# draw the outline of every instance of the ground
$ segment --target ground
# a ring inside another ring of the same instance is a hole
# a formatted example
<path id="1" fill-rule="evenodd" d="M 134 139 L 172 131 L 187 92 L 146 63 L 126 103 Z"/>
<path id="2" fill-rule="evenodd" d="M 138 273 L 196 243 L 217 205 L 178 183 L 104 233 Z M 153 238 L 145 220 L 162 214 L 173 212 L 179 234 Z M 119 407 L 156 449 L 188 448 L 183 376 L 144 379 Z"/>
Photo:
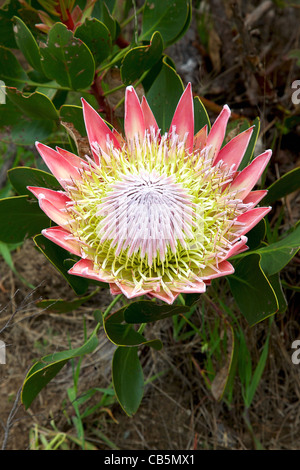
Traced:
<path id="1" fill-rule="evenodd" d="M 106 402 L 96 411 L 84 419 L 85 440 L 97 449 L 211 449 L 300 449 L 299 435 L 300 427 L 300 365 L 291 363 L 292 341 L 300 339 L 299 302 L 294 291 L 287 290 L 288 309 L 284 314 L 276 317 L 271 326 L 270 348 L 265 369 L 250 409 L 245 412 L 240 383 L 236 380 L 232 402 L 215 400 L 201 373 L 203 346 L 197 334 L 187 340 L 175 339 L 172 319 L 163 320 L 148 328 L 145 335 L 162 339 L 164 348 L 159 352 L 145 348 L 142 352 L 142 364 L 147 384 L 141 405 L 134 418 L 129 418 L 117 403 Z M 273 148 L 273 156 L 266 178 L 266 186 L 299 164 L 299 125 L 283 129 L 283 118 L 299 116 L 299 109 L 291 102 L 292 82 L 300 77 L 300 69 L 288 55 L 289 51 L 299 47 L 299 8 L 283 2 L 231 2 L 216 0 L 195 5 L 193 13 L 193 25 L 184 38 L 168 51 L 177 64 L 184 83 L 192 81 L 194 93 L 203 97 L 211 118 L 215 119 L 220 106 L 227 103 L 237 115 L 253 120 L 259 114 L 262 125 L 256 155 L 262 149 Z M 36 248 L 32 240 L 28 240 L 13 255 L 16 270 L 30 285 L 23 283 L 0 258 L 0 330 L 9 322 L 1 336 L 7 346 L 5 365 L 0 365 L 0 417 L 3 427 L 0 431 L 0 441 L 6 449 L 26 449 L 35 447 L 34 432 L 38 432 L 49 440 L 60 432 L 67 436 L 64 442 L 68 449 L 79 448 L 73 423 L 74 409 L 67 396 L 67 389 L 73 386 L 72 367 L 68 364 L 40 394 L 27 411 L 19 401 L 19 392 L 29 367 L 43 355 L 66 348 L 69 343 L 75 348 L 83 343 L 83 317 L 90 332 L 94 326 L 93 310 L 105 308 L 112 299 L 107 289 L 100 290 L 87 304 L 70 313 L 58 314 L 40 310 L 36 304 L 39 299 L 74 298 L 64 280 Z M 98 349 L 82 362 L 79 381 L 79 394 L 95 387 L 105 389 L 110 386 L 110 368 L 114 347 L 103 334 Z M 280 230 L 285 231 L 299 219 L 300 196 L 298 191 L 274 206 L 270 219 L 272 227 L 283 210 Z M 230 296 L 226 301 L 236 312 L 255 361 L 269 325 L 268 320 L 250 328 L 240 315 Z M 287 284 L 296 284 L 300 258 L 295 257 L 281 275 Z M 205 299 L 205 320 L 212 323 L 218 313 L 214 305 Z M 199 309 L 194 312 L 193 323 L 201 326 L 204 313 Z M 209 13 L 211 18 L 209 34 L 201 26 Z M 93 405 L 102 394 L 93 397 Z"/>

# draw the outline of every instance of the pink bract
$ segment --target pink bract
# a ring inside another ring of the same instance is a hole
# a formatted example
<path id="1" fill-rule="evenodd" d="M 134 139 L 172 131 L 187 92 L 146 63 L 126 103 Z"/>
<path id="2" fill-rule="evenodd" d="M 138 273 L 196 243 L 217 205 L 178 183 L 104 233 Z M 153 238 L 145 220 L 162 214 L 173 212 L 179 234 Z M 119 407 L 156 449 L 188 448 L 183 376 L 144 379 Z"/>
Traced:
<path id="1" fill-rule="evenodd" d="M 102 118 L 86 101 L 82 100 L 84 118 L 92 156 L 83 159 L 61 148 L 54 150 L 41 143 L 36 144 L 39 153 L 62 187 L 62 191 L 28 187 L 38 199 L 41 208 L 57 226 L 43 230 L 43 235 L 81 259 L 69 270 L 70 274 L 109 283 L 112 295 L 122 293 L 129 298 L 145 295 L 157 298 L 171 304 L 180 293 L 203 293 L 212 279 L 232 274 L 235 270 L 227 259 L 248 249 L 246 235 L 269 211 L 271 207 L 255 207 L 266 194 L 263 190 L 251 191 L 271 158 L 271 149 L 256 157 L 243 171 L 238 171 L 253 131 L 253 127 L 239 134 L 222 147 L 230 114 L 228 106 L 224 107 L 207 135 L 207 125 L 194 136 L 194 115 L 192 91 L 190 83 L 183 93 L 175 111 L 168 133 L 162 135 L 145 97 L 140 102 L 133 87 L 127 87 L 125 98 L 125 138 L 109 128 Z"/>

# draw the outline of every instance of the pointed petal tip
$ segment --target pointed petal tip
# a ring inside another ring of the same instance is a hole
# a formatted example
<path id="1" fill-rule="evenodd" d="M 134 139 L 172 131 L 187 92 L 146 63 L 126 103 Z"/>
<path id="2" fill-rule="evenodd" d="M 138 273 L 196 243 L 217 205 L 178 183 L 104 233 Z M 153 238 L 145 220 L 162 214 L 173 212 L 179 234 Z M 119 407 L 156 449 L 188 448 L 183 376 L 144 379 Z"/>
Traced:
<path id="1" fill-rule="evenodd" d="M 220 116 L 225 117 L 225 119 L 229 120 L 231 116 L 231 111 L 230 107 L 226 104 L 225 104 L 222 109 L 218 117 Z"/>
<path id="2" fill-rule="evenodd" d="M 41 233 L 44 237 L 49 238 L 49 230 L 51 230 L 51 228 L 54 229 L 55 227 L 62 228 L 59 226 L 53 226 L 50 228 L 48 228 L 42 229 Z"/>
<path id="3" fill-rule="evenodd" d="M 237 217 L 237 222 L 242 222 L 243 226 L 237 226 L 237 233 L 241 234 L 239 236 L 244 235 L 247 233 L 255 226 L 269 213 L 272 208 L 273 207 L 270 206 L 266 207 L 258 207 L 251 209 Z"/>
<path id="4" fill-rule="evenodd" d="M 237 175 L 234 179 L 231 185 L 231 190 L 235 191 L 238 190 L 243 191 L 239 193 L 239 199 L 245 199 L 251 191 L 267 166 L 273 152 L 269 149 L 252 160 L 251 163 L 240 172 Z"/>
<path id="5" fill-rule="evenodd" d="M 216 160 L 225 136 L 227 124 L 231 114 L 231 111 L 228 105 L 224 105 L 224 106 L 214 122 L 212 126 L 208 135 L 207 142 L 207 146 L 211 146 L 210 154 L 214 162 Z"/>
<path id="6" fill-rule="evenodd" d="M 182 141 L 187 135 L 185 146 L 187 150 L 191 150 L 193 148 L 194 138 L 194 104 L 193 97 L 191 89 L 191 84 L 189 83 L 183 92 L 180 98 L 174 113 L 171 123 L 169 131 L 169 135 L 171 135 L 174 127 L 176 129 L 176 133 Z"/>
<path id="7" fill-rule="evenodd" d="M 185 90 L 192 90 L 192 86 L 191 82 L 188 82 L 188 83 Z"/>
<path id="8" fill-rule="evenodd" d="M 213 165 L 216 165 L 222 159 L 223 163 L 230 167 L 234 164 L 236 169 L 240 166 L 239 165 L 243 158 L 247 148 L 249 144 L 250 139 L 252 135 L 254 126 L 253 126 L 238 134 L 234 137 L 221 148 L 218 154 L 214 157 Z"/>
<path id="9" fill-rule="evenodd" d="M 43 195 L 39 194 L 39 191 L 37 191 L 41 188 L 37 187 L 27 186 L 25 187 L 38 199 Z"/>
<path id="10" fill-rule="evenodd" d="M 87 101 L 82 98 L 83 110 L 83 115 L 86 129 L 91 150 L 94 157 L 96 163 L 99 164 L 100 152 L 106 153 L 107 149 L 108 140 L 112 143 L 115 148 L 120 149 L 120 145 L 117 139 L 109 127 L 104 120 L 100 115 Z M 95 148 L 95 143 L 100 147 L 101 151 L 96 149 Z"/>
<path id="11" fill-rule="evenodd" d="M 82 97 L 81 96 L 80 100 L 82 104 L 83 110 L 84 111 L 86 110 L 84 109 L 88 106 L 92 106 Z"/>
<path id="12" fill-rule="evenodd" d="M 143 96 L 142 99 L 141 104 L 141 108 L 144 116 L 144 120 L 145 128 L 149 130 L 152 126 L 154 128 L 156 135 L 158 132 L 160 136 L 159 128 L 157 124 L 156 120 L 151 109 L 145 96 Z"/>
<path id="13" fill-rule="evenodd" d="M 39 151 L 41 150 L 39 149 L 45 147 L 45 144 L 40 143 L 42 142 L 36 141 L 35 144 L 36 149 Z"/>
<path id="14" fill-rule="evenodd" d="M 265 154 L 269 155 L 271 158 L 272 154 L 272 149 L 267 149 L 265 152 Z"/>
<path id="15" fill-rule="evenodd" d="M 125 105 L 124 128 L 126 137 L 128 141 L 134 140 L 137 135 L 142 142 L 145 135 L 145 120 L 140 101 L 136 92 L 133 86 L 126 87 L 125 100 Z"/>
<path id="16" fill-rule="evenodd" d="M 42 143 L 38 141 L 37 142 L 36 140 L 35 145 L 38 150 L 41 149 L 47 149 L 51 148 L 52 151 L 53 149 L 45 144 Z"/>
<path id="17" fill-rule="evenodd" d="M 82 104 L 83 112 L 83 113 L 87 112 L 88 109 L 91 108 L 94 110 L 94 108 L 89 104 L 87 100 L 82 97 L 80 99 Z"/>
<path id="18" fill-rule="evenodd" d="M 138 97 L 137 93 L 135 89 L 132 85 L 130 85 L 126 87 L 125 92 L 125 101 L 129 99 L 137 99 L 138 103 L 140 103 L 140 101 Z M 131 95 L 134 95 L 134 97 L 129 96 Z"/>

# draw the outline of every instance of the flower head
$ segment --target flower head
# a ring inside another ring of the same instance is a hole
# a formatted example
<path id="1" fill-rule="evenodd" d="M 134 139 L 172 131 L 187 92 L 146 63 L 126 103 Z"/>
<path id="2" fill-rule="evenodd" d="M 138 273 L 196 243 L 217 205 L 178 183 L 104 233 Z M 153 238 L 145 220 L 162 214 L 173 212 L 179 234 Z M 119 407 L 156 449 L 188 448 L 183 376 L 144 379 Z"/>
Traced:
<path id="1" fill-rule="evenodd" d="M 41 209 L 58 225 L 42 231 L 44 236 L 81 258 L 70 270 L 71 274 L 109 283 L 112 295 L 122 293 L 131 298 L 146 294 L 171 304 L 180 293 L 202 293 L 213 278 L 231 274 L 234 270 L 227 259 L 246 250 L 246 233 L 268 213 L 271 208 L 255 207 L 267 191 L 251 191 L 271 157 L 270 149 L 258 156 L 242 171 L 237 170 L 247 148 L 253 129 L 242 132 L 222 147 L 230 112 L 228 105 L 224 107 L 208 134 L 206 126 L 194 136 L 194 116 L 192 91 L 189 83 L 183 94 L 174 113 L 169 132 L 162 136 L 145 96 L 140 103 L 133 87 L 126 88 L 125 107 L 125 139 L 109 127 L 86 101 L 82 100 L 85 123 L 93 158 L 82 159 L 66 150 L 54 150 L 38 142 L 37 149 L 51 171 L 60 183 L 64 191 L 54 191 L 43 188 L 29 188 L 38 199 Z"/>

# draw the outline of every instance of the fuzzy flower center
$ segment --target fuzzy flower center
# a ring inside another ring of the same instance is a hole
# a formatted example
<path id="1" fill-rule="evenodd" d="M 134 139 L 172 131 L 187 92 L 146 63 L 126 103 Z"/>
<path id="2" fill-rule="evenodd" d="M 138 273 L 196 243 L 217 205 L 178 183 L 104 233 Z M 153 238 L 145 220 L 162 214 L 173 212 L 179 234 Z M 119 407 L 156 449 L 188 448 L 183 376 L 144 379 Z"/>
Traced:
<path id="1" fill-rule="evenodd" d="M 176 253 L 177 240 L 182 246 L 186 246 L 186 239 L 192 237 L 193 211 L 191 207 L 191 197 L 175 180 L 174 176 L 159 175 L 154 169 L 151 173 L 144 171 L 137 175 L 124 175 L 121 181 L 111 186 L 111 190 L 100 205 L 99 215 L 103 217 L 99 225 L 99 231 L 100 243 L 111 239 L 111 246 L 115 248 L 115 255 L 117 256 L 128 248 L 127 256 L 129 257 L 139 252 L 141 258 L 147 258 L 148 264 L 152 266 L 154 258 L 158 258 L 162 261 L 165 261 L 167 250 L 171 249 L 172 253 Z"/>

